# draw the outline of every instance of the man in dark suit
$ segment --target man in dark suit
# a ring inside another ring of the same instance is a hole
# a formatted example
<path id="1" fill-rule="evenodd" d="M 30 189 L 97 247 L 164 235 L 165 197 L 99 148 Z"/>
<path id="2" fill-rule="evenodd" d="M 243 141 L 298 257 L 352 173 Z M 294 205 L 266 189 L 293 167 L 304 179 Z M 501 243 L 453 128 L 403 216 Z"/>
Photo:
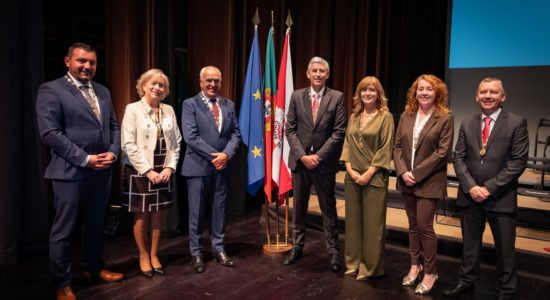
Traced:
<path id="1" fill-rule="evenodd" d="M 192 257 L 192 265 L 195 272 L 200 273 L 205 271 L 205 265 L 203 259 L 203 250 L 202 239 L 208 211 L 211 221 L 210 232 L 211 242 L 216 260 L 224 266 L 232 267 L 236 264 L 226 253 L 224 247 L 225 205 L 227 196 L 229 171 L 227 167 L 229 161 L 237 151 L 241 138 L 234 107 L 234 102 L 218 95 L 221 88 L 222 77 L 219 69 L 212 66 L 206 66 L 200 72 L 200 82 L 201 92 L 197 95 L 184 101 L 182 108 L 182 133 L 187 146 L 182 168 L 181 175 L 186 176 L 187 181 L 189 208 L 189 230 L 190 250 Z"/>
<path id="2" fill-rule="evenodd" d="M 482 80 L 478 88 L 476 99 L 481 109 L 481 114 L 478 113 L 462 122 L 455 150 L 454 167 L 460 183 L 457 199 L 457 203 L 460 208 L 463 243 L 462 264 L 458 284 L 452 289 L 445 291 L 446 296 L 458 296 L 472 289 L 479 276 L 480 256 L 485 220 L 489 223 L 494 240 L 497 262 L 498 282 L 497 287 L 498 299 L 512 299 L 517 287 L 517 276 L 515 254 L 515 235 L 518 179 L 526 167 L 529 143 L 526 119 L 507 111 L 500 106 L 507 99 L 501 80 L 494 78 L 487 78 Z"/>
<path id="3" fill-rule="evenodd" d="M 294 91 L 291 97 L 287 119 L 286 135 L 290 144 L 289 167 L 292 171 L 292 178 L 294 206 L 293 216 L 294 226 L 294 246 L 288 257 L 284 260 L 283 264 L 288 265 L 294 264 L 302 257 L 305 238 L 305 221 L 307 214 L 311 185 L 315 187 L 323 218 L 323 227 L 326 238 L 326 245 L 329 255 L 329 269 L 335 272 L 340 269 L 339 259 L 338 234 L 336 226 L 337 218 L 335 194 L 335 175 L 338 169 L 338 162 L 342 147 L 346 126 L 346 116 L 343 95 L 340 91 L 333 90 L 324 85 L 330 74 L 328 62 L 320 57 L 314 57 L 309 62 L 306 74 L 311 83 L 310 87 Z"/>
<path id="4" fill-rule="evenodd" d="M 90 279 L 100 279 L 106 281 L 117 281 L 123 279 L 123 274 L 106 271 L 101 255 L 102 233 L 110 192 L 112 164 L 116 159 L 120 149 L 120 131 L 113 108 L 109 91 L 102 85 L 91 81 L 96 72 L 97 58 L 96 51 L 91 46 L 76 42 L 69 49 L 65 62 L 69 72 L 61 78 L 43 84 L 39 87 L 36 104 L 36 110 L 39 133 L 42 141 L 51 151 L 51 159 L 45 172 L 45 179 L 51 179 L 55 196 L 54 205 L 56 211 L 50 234 L 49 245 L 50 267 L 56 289 L 57 299 L 77 299 L 70 288 L 71 276 L 70 242 L 78 218 L 82 215 L 82 235 L 84 259 L 87 265 L 86 276 Z"/>

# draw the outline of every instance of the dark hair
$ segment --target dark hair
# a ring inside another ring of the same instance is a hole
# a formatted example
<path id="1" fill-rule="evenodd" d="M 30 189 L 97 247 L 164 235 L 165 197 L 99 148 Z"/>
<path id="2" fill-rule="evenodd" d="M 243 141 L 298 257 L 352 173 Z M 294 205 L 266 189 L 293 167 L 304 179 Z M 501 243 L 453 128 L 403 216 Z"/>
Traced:
<path id="1" fill-rule="evenodd" d="M 96 51 L 94 47 L 90 45 L 83 43 L 79 42 L 75 42 L 69 47 L 67 56 L 70 58 L 72 55 L 75 49 L 81 49 L 87 52 L 91 52 L 96 53 Z"/>

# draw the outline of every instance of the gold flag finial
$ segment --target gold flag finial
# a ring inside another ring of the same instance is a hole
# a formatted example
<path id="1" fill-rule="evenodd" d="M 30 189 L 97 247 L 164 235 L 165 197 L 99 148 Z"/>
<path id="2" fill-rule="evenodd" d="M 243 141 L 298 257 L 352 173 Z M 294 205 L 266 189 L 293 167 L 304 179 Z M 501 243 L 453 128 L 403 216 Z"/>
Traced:
<path id="1" fill-rule="evenodd" d="M 287 26 L 288 27 L 290 28 L 292 26 L 293 22 L 291 16 L 290 10 L 288 10 L 287 19 L 286 17 L 286 22 L 285 22 Z"/>
<path id="2" fill-rule="evenodd" d="M 254 25 L 257 25 L 255 26 L 259 25 L 260 21 L 258 9 L 258 8 L 257 6 L 255 14 L 252 20 Z"/>

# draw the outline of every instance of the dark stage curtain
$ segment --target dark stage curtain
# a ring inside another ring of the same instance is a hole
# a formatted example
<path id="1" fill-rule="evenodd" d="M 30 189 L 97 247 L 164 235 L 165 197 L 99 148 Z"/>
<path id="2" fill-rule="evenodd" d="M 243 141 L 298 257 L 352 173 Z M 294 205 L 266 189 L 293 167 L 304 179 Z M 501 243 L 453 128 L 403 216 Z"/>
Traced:
<path id="1" fill-rule="evenodd" d="M 189 61 L 187 70 L 191 96 L 199 91 L 198 73 L 203 66 L 214 65 L 222 70 L 223 78 L 221 94 L 235 101 L 238 114 L 246 72 L 246 66 L 253 36 L 252 18 L 258 6 L 261 22 L 258 28 L 261 61 L 265 61 L 265 50 L 268 31 L 272 23 L 271 11 L 273 11 L 274 39 L 276 62 L 278 68 L 286 29 L 285 21 L 289 10 L 292 16 L 291 50 L 295 90 L 310 85 L 305 73 L 309 60 L 314 56 L 321 56 L 330 62 L 331 70 L 328 86 L 344 92 L 348 115 L 352 110 L 352 98 L 357 84 L 364 76 L 371 75 L 377 76 L 385 87 L 389 101 L 389 109 L 397 118 L 403 110 L 406 99 L 406 91 L 416 77 L 424 73 L 431 73 L 443 78 L 445 66 L 446 29 L 448 1 L 434 0 L 323 0 L 283 1 L 265 0 L 261 1 L 233 0 L 223 1 L 203 0 L 188 2 L 188 21 L 187 40 Z M 241 150 L 232 162 L 233 174 L 227 213 L 244 214 L 247 203 L 245 192 L 246 153 Z M 255 199 L 264 197 L 260 194 Z"/>
<path id="2" fill-rule="evenodd" d="M 345 93 L 348 113 L 351 113 L 353 93 L 357 84 L 364 76 L 373 75 L 380 79 L 390 99 L 390 110 L 398 116 L 403 110 L 407 89 L 417 76 L 424 73 L 431 73 L 444 78 L 447 13 L 448 1 L 432 0 L 405 1 L 401 0 L 358 0 L 250 1 L 189 1 L 188 18 L 188 48 L 190 60 L 188 69 L 191 92 L 199 92 L 198 73 L 201 67 L 211 64 L 220 67 L 223 74 L 223 95 L 235 100 L 238 108 L 240 101 L 253 32 L 252 19 L 257 6 L 260 13 L 259 37 L 261 58 L 265 60 L 265 48 L 268 29 L 271 25 L 270 11 L 274 11 L 276 65 L 279 65 L 280 54 L 286 28 L 284 24 L 288 10 L 292 15 L 293 21 L 291 43 L 295 89 L 306 87 L 309 83 L 305 75 L 308 61 L 314 56 L 320 56 L 328 60 L 331 65 L 331 72 L 328 85 Z"/>
<path id="3" fill-rule="evenodd" d="M 322 56 L 331 63 L 331 72 L 328 85 L 345 93 L 349 115 L 355 86 L 363 76 L 372 75 L 379 77 L 387 91 L 390 101 L 390 110 L 398 116 L 403 109 L 407 88 L 419 74 L 430 73 L 444 77 L 447 13 L 448 1 L 434 0 L 302 0 L 238 0 L 216 1 L 141 0 L 137 1 L 122 0 L 118 1 L 105 1 L 105 57 L 99 59 L 104 61 L 105 83 L 111 90 L 117 116 L 121 121 L 125 105 L 137 98 L 134 91 L 135 79 L 148 67 L 161 67 L 171 78 L 174 95 L 167 102 L 174 105 L 179 114 L 180 101 L 199 92 L 198 72 L 204 65 L 217 65 L 223 73 L 223 95 L 234 100 L 238 112 L 253 32 L 252 19 L 257 6 L 260 14 L 259 38 L 262 62 L 265 58 L 265 48 L 268 29 L 272 24 L 270 11 L 273 11 L 274 39 L 276 62 L 278 67 L 286 27 L 284 23 L 289 10 L 294 20 L 291 42 L 295 90 L 309 85 L 304 71 L 311 56 Z M 0 263 L 13 263 L 22 255 L 47 250 L 47 237 L 49 226 L 49 183 L 42 179 L 47 152 L 38 140 L 34 108 L 37 87 L 46 79 L 45 71 L 61 68 L 58 62 L 46 61 L 44 31 L 49 29 L 44 22 L 43 0 L 22 0 L 6 2 L 0 18 L 3 44 L 0 48 L 2 96 L 0 114 L 0 137 L 4 142 L 0 157 L 0 208 Z M 245 159 L 242 155 L 232 161 L 234 176 L 228 206 L 228 214 L 244 214 L 247 203 L 244 186 Z M 47 46 L 72 42 L 74 35 L 62 36 L 48 41 Z M 113 195 L 121 193 L 115 180 Z"/>
<path id="4" fill-rule="evenodd" d="M 44 80 L 44 45 L 42 17 L 42 0 L 23 0 L 4 2 L 0 19 L 1 37 L 0 58 L 1 62 L 0 87 L 2 91 L 0 115 L 0 138 L 3 142 L 1 147 L 0 164 L 2 171 L 0 177 L 0 264 L 9 264 L 17 262 L 20 257 L 47 251 L 48 220 L 47 185 L 42 179 L 46 158 L 46 151 L 38 139 L 34 106 L 37 88 Z"/>

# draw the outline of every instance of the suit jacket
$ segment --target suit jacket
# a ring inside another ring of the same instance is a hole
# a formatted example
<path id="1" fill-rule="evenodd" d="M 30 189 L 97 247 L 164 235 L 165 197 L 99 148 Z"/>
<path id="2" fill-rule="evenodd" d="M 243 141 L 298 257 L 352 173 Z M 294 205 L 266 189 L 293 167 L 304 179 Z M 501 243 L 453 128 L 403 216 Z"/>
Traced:
<path id="1" fill-rule="evenodd" d="M 396 134 L 393 154 L 393 158 L 397 176 L 397 189 L 403 193 L 412 194 L 418 197 L 437 199 L 441 199 L 447 196 L 447 162 L 449 161 L 452 147 L 454 130 L 453 127 L 454 122 L 451 113 L 444 116 L 437 116 L 432 114 L 421 131 L 418 140 L 415 150 L 414 168 L 412 168 L 412 173 L 417 183 L 411 187 L 407 186 L 401 177 L 402 174 L 411 170 L 413 131 L 417 113 L 411 114 L 407 112 L 402 112 Z"/>
<path id="2" fill-rule="evenodd" d="M 292 92 L 289 108 L 287 115 L 286 134 L 290 145 L 289 164 L 289 168 L 294 171 L 298 171 L 305 168 L 299 159 L 304 155 L 311 154 L 311 148 L 320 158 L 320 163 L 318 167 L 321 171 L 336 172 L 345 134 L 346 126 L 346 115 L 344 106 L 343 93 L 326 87 L 319 107 L 315 124 L 312 119 L 312 106 L 310 92 L 312 88 L 308 87 Z"/>
<path id="3" fill-rule="evenodd" d="M 107 88 L 100 84 L 91 82 L 98 100 L 101 113 L 101 122 L 96 116 L 80 91 L 63 77 L 43 84 L 38 89 L 36 105 L 37 120 L 39 133 L 42 142 L 51 149 L 51 159 L 46 169 L 45 178 L 63 180 L 76 180 L 81 179 L 88 174 L 95 174 L 93 169 L 80 166 L 85 160 L 88 155 L 111 152 L 118 156 L 120 148 L 120 130 L 112 104 L 110 94 Z"/>
<path id="4" fill-rule="evenodd" d="M 518 179 L 526 167 L 529 145 L 527 123 L 526 119 L 508 112 L 503 109 L 500 113 L 491 132 L 487 143 L 485 156 L 480 157 L 481 141 L 481 121 L 479 113 L 463 121 L 460 128 L 454 156 L 454 168 L 459 180 L 459 189 L 457 199 L 457 204 L 462 207 L 473 206 L 476 202 L 472 200 L 469 194 L 469 189 L 477 185 L 486 187 L 492 195 L 480 205 L 482 209 L 489 211 L 510 213 L 517 212 L 517 193 Z"/>
<path id="5" fill-rule="evenodd" d="M 122 123 L 122 149 L 125 155 L 124 162 L 133 166 L 139 174 L 143 174 L 154 167 L 154 155 L 157 138 L 157 128 L 153 120 L 153 109 L 146 103 L 144 99 L 127 105 L 125 111 Z M 162 130 L 166 145 L 166 155 L 163 167 L 169 167 L 176 171 L 180 150 L 180 145 L 182 138 L 174 111 L 170 105 L 160 103 L 160 108 L 163 114 L 162 125 Z"/>
<path id="6" fill-rule="evenodd" d="M 219 152 L 224 152 L 231 158 L 235 155 L 240 143 L 241 137 L 235 112 L 234 104 L 231 100 L 218 96 L 223 122 L 219 132 L 209 107 L 202 101 L 200 92 L 199 94 L 184 101 L 182 107 L 182 131 L 185 142 L 187 146 L 181 172 L 182 176 L 206 176 L 214 174 L 217 171 L 210 161 L 214 158 L 210 153 Z M 220 172 L 227 174 L 228 167 Z"/>

